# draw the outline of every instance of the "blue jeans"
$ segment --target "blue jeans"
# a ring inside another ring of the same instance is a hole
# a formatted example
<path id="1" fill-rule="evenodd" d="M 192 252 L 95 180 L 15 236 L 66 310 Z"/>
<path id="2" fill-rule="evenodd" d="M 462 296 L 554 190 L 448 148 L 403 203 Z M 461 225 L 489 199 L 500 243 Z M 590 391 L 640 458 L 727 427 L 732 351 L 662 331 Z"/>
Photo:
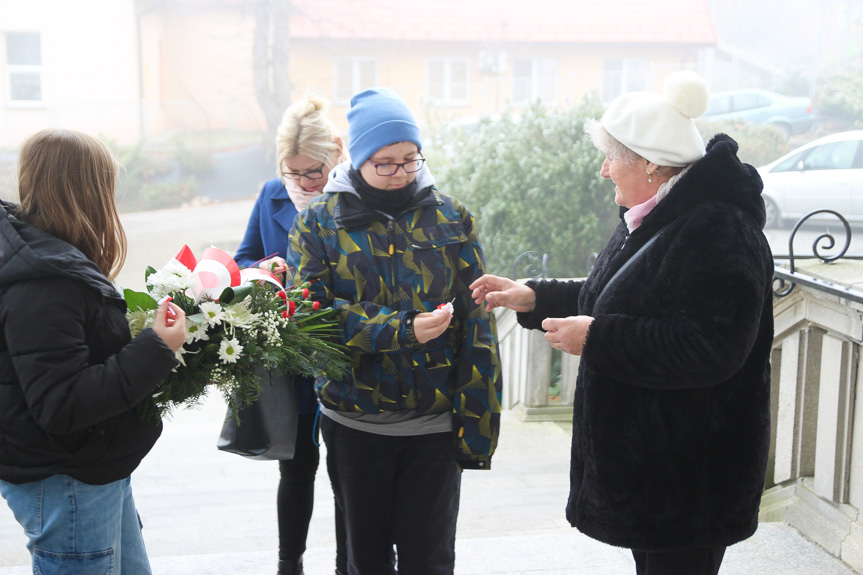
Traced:
<path id="1" fill-rule="evenodd" d="M 28 546 L 33 560 L 33 572 L 37 575 L 152 575 L 131 490 L 130 477 L 105 485 L 89 485 L 66 475 L 56 475 L 40 481 L 16 485 L 0 480 L 0 492 L 29 538 Z"/>

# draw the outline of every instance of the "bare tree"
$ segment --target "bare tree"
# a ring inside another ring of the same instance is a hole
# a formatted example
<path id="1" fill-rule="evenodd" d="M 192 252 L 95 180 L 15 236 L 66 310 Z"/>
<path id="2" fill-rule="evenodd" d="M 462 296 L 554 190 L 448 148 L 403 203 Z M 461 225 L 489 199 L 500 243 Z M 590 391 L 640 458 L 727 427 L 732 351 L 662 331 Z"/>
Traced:
<path id="1" fill-rule="evenodd" d="M 291 0 L 255 0 L 255 27 L 253 45 L 253 74 L 256 98 L 264 115 L 267 127 L 265 138 L 265 147 L 268 159 L 273 159 L 276 132 L 285 108 L 289 103 L 291 91 L 291 83 L 289 73 Z"/>

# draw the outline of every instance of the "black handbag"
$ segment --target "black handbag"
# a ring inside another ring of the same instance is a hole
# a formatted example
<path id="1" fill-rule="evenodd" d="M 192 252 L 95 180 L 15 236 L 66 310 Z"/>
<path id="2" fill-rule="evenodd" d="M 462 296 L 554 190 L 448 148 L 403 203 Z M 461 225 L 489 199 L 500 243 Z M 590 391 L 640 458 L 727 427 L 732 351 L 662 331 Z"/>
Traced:
<path id="1" fill-rule="evenodd" d="M 239 411 L 239 425 L 234 417 L 233 411 L 229 408 L 217 444 L 217 449 L 257 460 L 284 460 L 293 458 L 296 444 L 298 409 L 298 386 L 292 375 L 280 375 L 262 369 L 259 373 L 262 389 L 258 400 Z"/>

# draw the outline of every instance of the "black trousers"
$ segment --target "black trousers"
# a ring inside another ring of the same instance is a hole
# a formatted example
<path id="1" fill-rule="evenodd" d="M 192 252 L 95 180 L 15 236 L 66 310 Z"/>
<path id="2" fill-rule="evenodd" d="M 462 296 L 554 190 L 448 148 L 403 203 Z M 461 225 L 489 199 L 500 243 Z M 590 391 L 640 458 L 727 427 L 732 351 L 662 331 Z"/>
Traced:
<path id="1" fill-rule="evenodd" d="M 652 552 L 631 550 L 635 561 L 637 575 L 717 575 L 727 547 L 703 548 L 671 552 Z"/>
<path id="2" fill-rule="evenodd" d="M 279 461 L 280 477 L 277 500 L 279 535 L 279 559 L 283 561 L 291 561 L 300 557 L 305 551 L 308 532 L 313 510 L 315 477 L 319 464 L 319 449 L 316 443 L 315 422 L 316 414 L 300 414 L 298 418 L 297 439 L 294 459 Z M 347 574 L 347 564 L 344 523 L 340 509 L 335 505 L 335 528 L 337 548 L 336 561 L 337 573 Z"/>
<path id="3" fill-rule="evenodd" d="M 455 538 L 459 501 L 461 472 L 455 460 L 452 433 L 447 433 L 402 437 L 387 436 L 357 431 L 322 416 L 321 428 L 327 447 L 327 464 L 336 499 L 344 514 L 347 535 L 348 575 L 390 575 L 395 572 L 392 562 L 392 548 L 396 546 L 399 575 L 453 575 L 455 559 Z"/>

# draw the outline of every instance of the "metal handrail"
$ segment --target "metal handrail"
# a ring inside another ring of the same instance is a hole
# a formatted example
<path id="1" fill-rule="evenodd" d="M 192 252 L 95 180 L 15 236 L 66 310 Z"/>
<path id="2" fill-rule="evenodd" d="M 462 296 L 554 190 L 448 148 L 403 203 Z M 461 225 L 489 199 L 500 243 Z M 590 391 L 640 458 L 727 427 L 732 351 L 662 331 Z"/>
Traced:
<path id="1" fill-rule="evenodd" d="M 841 213 L 828 209 L 819 209 L 806 214 L 795 223 L 788 240 L 788 256 L 774 256 L 774 283 L 779 283 L 773 290 L 774 295 L 781 298 L 790 295 L 797 284 L 824 292 L 833 294 L 858 303 L 863 303 L 863 292 L 849 288 L 797 272 L 796 261 L 816 258 L 825 263 L 832 263 L 841 258 L 853 260 L 863 260 L 863 256 L 846 255 L 851 243 L 852 232 L 848 220 Z M 834 255 L 825 254 L 822 250 L 832 250 L 836 245 L 836 239 L 831 232 L 826 231 L 815 238 L 812 245 L 813 256 L 794 254 L 794 241 L 797 233 L 806 221 L 819 214 L 829 214 L 838 219 L 845 231 L 845 243 L 841 250 Z M 526 251 L 519 255 L 512 264 L 512 278 L 547 279 L 547 270 L 548 254 L 541 254 L 535 251 Z M 596 253 L 592 253 L 588 258 L 588 274 L 596 260 Z M 787 268 L 776 261 L 787 262 Z"/>
<path id="2" fill-rule="evenodd" d="M 774 281 L 779 283 L 778 287 L 774 287 L 773 292 L 776 297 L 785 297 L 789 295 L 797 284 L 840 296 L 853 301 L 863 303 L 863 292 L 848 288 L 796 272 L 795 264 L 797 259 L 809 259 L 816 258 L 825 263 L 832 263 L 841 258 L 852 259 L 863 259 L 859 256 L 844 256 L 850 246 L 852 233 L 850 225 L 846 218 L 836 211 L 827 209 L 821 209 L 810 212 L 797 221 L 792 230 L 788 242 L 788 256 L 774 256 L 774 260 L 779 259 L 788 261 L 788 269 L 779 263 L 774 263 Z M 794 239 L 802 224 L 812 217 L 819 214 L 829 214 L 836 217 L 843 225 L 845 232 L 845 245 L 836 255 L 826 255 L 820 250 L 832 250 L 836 245 L 835 237 L 828 230 L 815 238 L 812 245 L 813 256 L 795 256 L 794 249 Z"/>
<path id="3" fill-rule="evenodd" d="M 512 265 L 512 279 L 523 278 L 538 279 L 547 280 L 547 268 L 548 254 L 540 254 L 534 251 L 526 251 L 517 256 Z M 525 273 L 518 273 L 522 265 Z"/>
<path id="4" fill-rule="evenodd" d="M 778 297 L 784 297 L 790 294 L 795 285 L 799 285 L 844 298 L 850 301 L 863 304 L 863 291 L 856 290 L 824 280 L 796 272 L 792 272 L 777 265 L 774 269 L 774 281 L 790 284 L 788 289 L 781 293 L 774 290 L 774 294 Z"/>

